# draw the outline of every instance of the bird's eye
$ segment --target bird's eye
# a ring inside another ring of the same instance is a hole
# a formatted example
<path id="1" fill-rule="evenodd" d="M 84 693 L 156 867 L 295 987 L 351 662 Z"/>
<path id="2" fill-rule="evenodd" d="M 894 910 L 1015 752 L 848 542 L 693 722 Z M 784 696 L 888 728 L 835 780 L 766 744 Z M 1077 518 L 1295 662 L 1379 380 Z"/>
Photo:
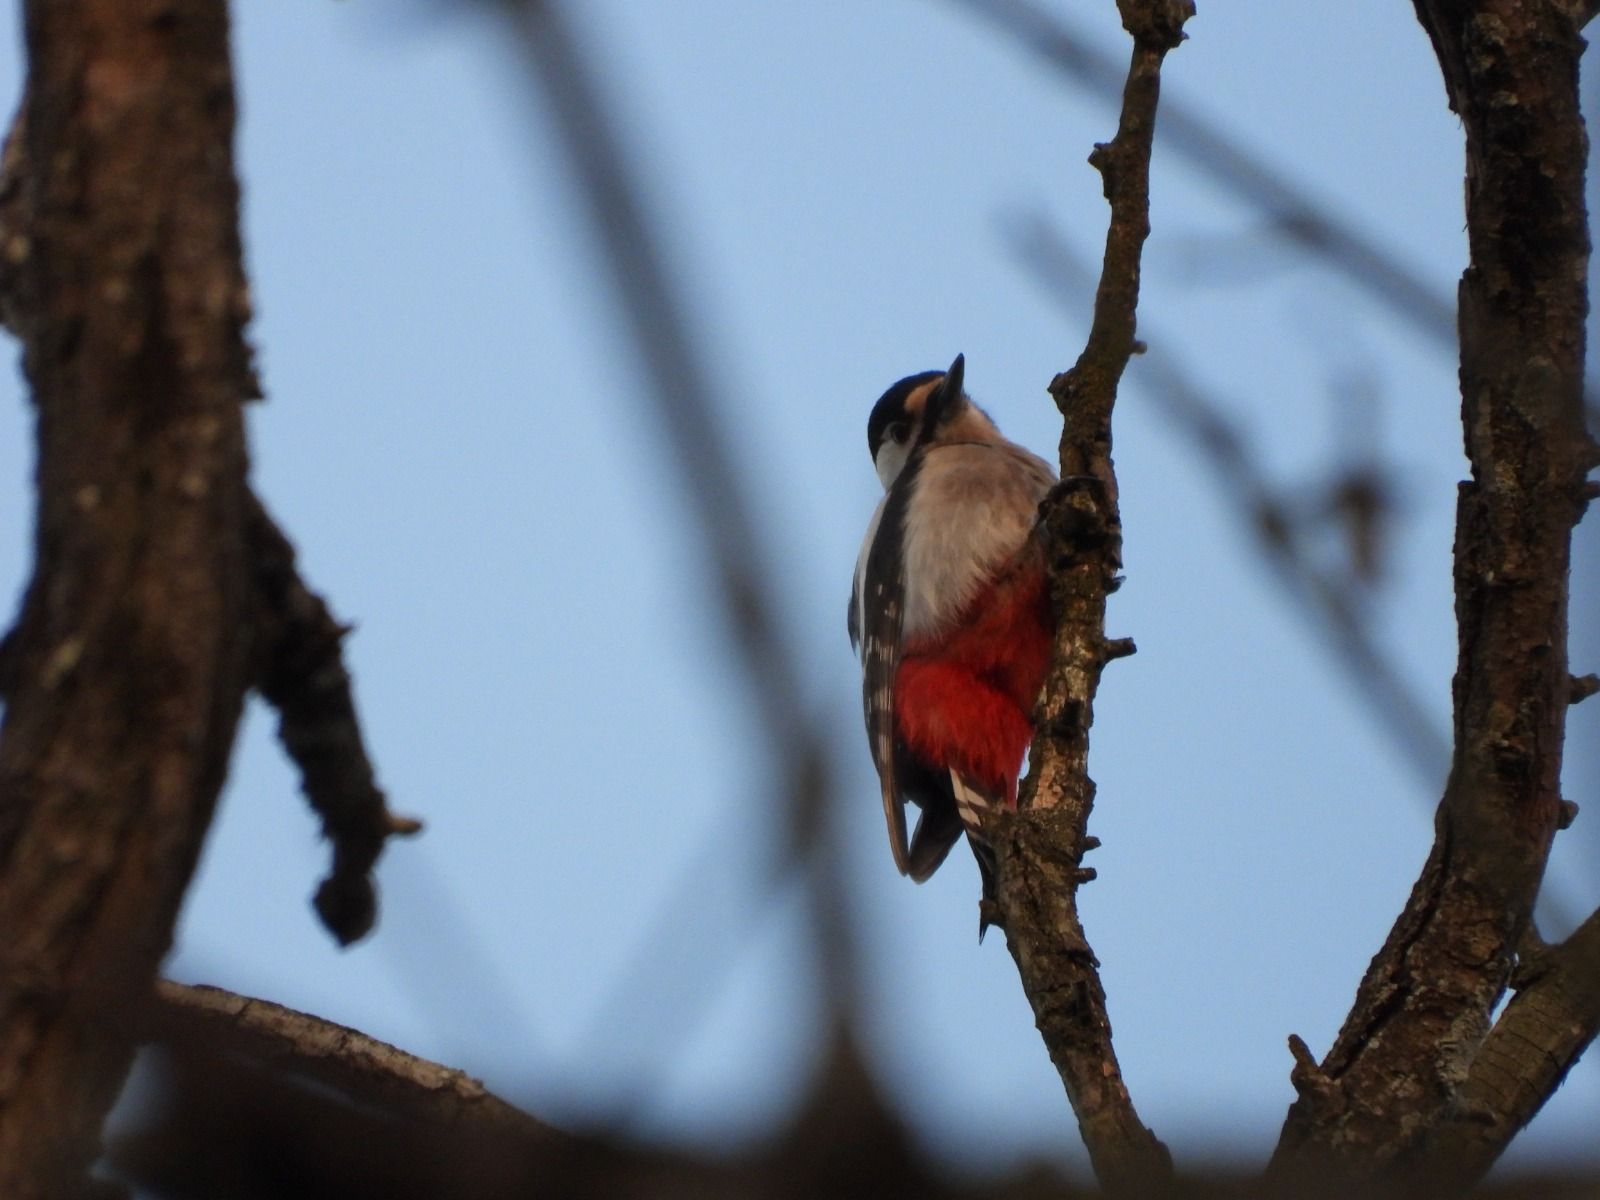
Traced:
<path id="1" fill-rule="evenodd" d="M 902 421 L 897 421 L 889 426 L 887 432 L 890 439 L 897 444 L 905 442 L 908 432 L 908 426 L 906 422 Z"/>

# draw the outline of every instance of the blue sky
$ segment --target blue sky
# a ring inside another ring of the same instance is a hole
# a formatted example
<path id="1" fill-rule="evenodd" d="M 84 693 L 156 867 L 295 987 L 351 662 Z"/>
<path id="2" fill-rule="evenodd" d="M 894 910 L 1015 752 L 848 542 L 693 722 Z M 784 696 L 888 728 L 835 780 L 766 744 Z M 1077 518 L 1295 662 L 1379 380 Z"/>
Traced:
<path id="1" fill-rule="evenodd" d="M 247 249 L 266 402 L 250 413 L 256 484 L 299 546 L 307 575 L 360 630 L 348 645 L 370 744 L 395 808 L 426 818 L 429 832 L 384 859 L 384 920 L 373 939 L 342 953 L 317 928 L 307 904 L 325 856 L 261 708 L 252 711 L 169 971 L 299 1006 L 465 1068 L 559 1120 L 628 1110 L 652 1134 L 713 1144 L 759 1135 L 783 1118 L 817 1046 L 796 906 L 768 894 L 778 794 L 707 591 L 706 564 L 548 125 L 495 21 L 472 5 L 277 0 L 236 4 Z M 1097 258 L 1106 212 L 1086 153 L 1115 117 L 949 0 L 631 3 L 590 0 L 579 23 L 650 188 L 670 258 L 729 400 L 722 414 L 764 530 L 809 709 L 825 713 L 844 765 L 848 899 L 868 950 L 872 1063 L 933 1151 L 977 1167 L 1037 1154 L 1084 1160 L 1003 944 L 974 944 L 976 869 L 960 856 L 921 889 L 894 874 L 861 730 L 856 669 L 841 627 L 848 576 L 878 488 L 861 436 L 872 400 L 895 378 L 967 354 L 969 388 L 1011 436 L 1049 455 L 1059 426 L 1044 387 L 1082 345 L 1084 313 L 1062 314 L 1006 250 L 1008 221 L 1042 215 L 1087 259 Z M 1108 671 L 1093 740 L 1099 879 L 1081 895 L 1131 1089 L 1147 1120 L 1188 1160 L 1267 1152 L 1289 1101 L 1287 1033 L 1324 1051 L 1427 852 L 1433 798 L 1269 578 L 1194 449 L 1162 418 L 1135 361 L 1117 414 L 1127 576 L 1109 619 L 1141 652 Z M 1246 426 L 1275 483 L 1309 504 L 1333 468 L 1364 454 L 1391 472 L 1401 498 L 1390 578 L 1369 605 L 1386 650 L 1446 727 L 1454 646 L 1449 569 L 1455 481 L 1463 475 L 1453 359 L 1334 275 L 1277 247 L 1255 215 L 1158 146 L 1140 332 Z M 1314 19 L 1269 0 L 1205 4 L 1167 70 L 1165 100 L 1215 120 L 1451 296 L 1463 261 L 1460 133 L 1409 5 L 1352 0 Z M 0 380 L 0 601 L 21 588 L 30 523 L 28 414 L 11 344 Z M 1512 1154 L 1523 1163 L 1593 1147 L 1600 1072 L 1582 1066 Z M 1569 912 L 1599 903 L 1588 812 L 1555 855 Z M 1596 668 L 1594 526 L 1580 530 L 1574 667 Z M 1594 792 L 1597 703 L 1571 714 L 1568 795 Z M 1113 3 L 1057 3 L 1076 28 L 1122 56 Z M 17 16 L 0 12 L 0 85 L 8 102 L 21 82 Z"/>

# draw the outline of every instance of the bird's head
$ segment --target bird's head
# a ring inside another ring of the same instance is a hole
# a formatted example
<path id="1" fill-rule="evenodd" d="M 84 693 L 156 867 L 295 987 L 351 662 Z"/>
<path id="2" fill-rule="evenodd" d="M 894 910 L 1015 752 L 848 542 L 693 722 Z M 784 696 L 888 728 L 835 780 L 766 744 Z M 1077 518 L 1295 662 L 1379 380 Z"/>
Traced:
<path id="1" fill-rule="evenodd" d="M 964 356 L 958 355 L 948 370 L 922 372 L 897 381 L 877 400 L 868 421 L 868 442 L 874 465 L 885 490 L 889 489 L 918 449 L 951 441 L 984 441 L 1000 439 L 997 428 L 963 391 Z"/>

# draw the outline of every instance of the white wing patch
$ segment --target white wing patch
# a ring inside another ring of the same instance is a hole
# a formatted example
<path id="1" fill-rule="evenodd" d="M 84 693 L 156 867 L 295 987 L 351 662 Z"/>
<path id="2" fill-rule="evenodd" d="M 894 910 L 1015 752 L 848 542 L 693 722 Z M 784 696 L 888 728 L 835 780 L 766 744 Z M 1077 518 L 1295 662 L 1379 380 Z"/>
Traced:
<path id="1" fill-rule="evenodd" d="M 991 800 L 969 783 L 955 768 L 950 768 L 949 773 L 952 790 L 958 813 L 969 835 L 983 840 L 981 814 L 993 805 Z"/>
<path id="2" fill-rule="evenodd" d="M 886 494 L 876 508 L 869 523 L 858 556 L 853 581 L 849 627 L 852 647 L 860 651 L 863 632 L 867 626 L 865 611 L 865 576 L 869 557 L 888 499 Z"/>
<path id="3" fill-rule="evenodd" d="M 896 724 L 894 688 L 901 650 L 904 609 L 905 577 L 902 550 L 904 515 L 918 466 L 915 460 L 884 498 L 875 514 L 858 565 L 855 588 L 859 605 L 855 613 L 861 642 L 864 717 L 870 745 L 879 776 L 883 804 L 894 860 L 902 875 L 910 870 L 904 799 L 897 776 L 895 748 Z"/>

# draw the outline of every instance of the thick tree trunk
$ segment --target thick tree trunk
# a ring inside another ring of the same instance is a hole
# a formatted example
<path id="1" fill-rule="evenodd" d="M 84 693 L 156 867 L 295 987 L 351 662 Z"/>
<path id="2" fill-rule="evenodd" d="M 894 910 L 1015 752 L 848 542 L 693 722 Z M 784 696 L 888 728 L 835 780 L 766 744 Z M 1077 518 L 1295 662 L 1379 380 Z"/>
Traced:
<path id="1" fill-rule="evenodd" d="M 0 1194 L 8 1198 L 69 1196 L 78 1190 L 133 1050 L 125 1010 L 149 992 L 222 784 L 249 675 L 243 402 L 255 389 L 243 332 L 249 308 L 237 230 L 238 192 L 232 157 L 234 103 L 224 0 L 31 0 L 26 9 L 30 77 L 20 151 L 32 165 L 7 196 L 7 315 L 21 336 L 38 419 L 38 505 L 34 576 L 0 662 L 6 709 L 0 751 Z"/>
<path id="2" fill-rule="evenodd" d="M 1587 149 L 1577 90 L 1581 41 L 1570 12 L 1545 0 L 1417 0 L 1417 10 L 1441 62 L 1452 108 L 1461 116 L 1467 141 L 1467 215 L 1471 260 L 1459 287 L 1462 413 L 1472 480 L 1460 486 L 1455 547 L 1455 584 L 1459 645 L 1451 774 L 1436 818 L 1436 843 L 1405 910 L 1365 976 L 1346 1024 L 1320 1067 L 1298 1045 L 1297 1100 L 1286 1121 L 1274 1168 L 1293 1177 L 1404 1172 L 1430 1134 L 1459 1111 L 1461 1082 L 1468 1077 L 1511 973 L 1563 810 L 1559 788 L 1566 709 L 1579 694 L 1567 672 L 1567 613 L 1571 531 L 1586 502 L 1585 476 L 1597 458 L 1583 427 L 1584 326 L 1589 245 L 1583 188 Z"/>

